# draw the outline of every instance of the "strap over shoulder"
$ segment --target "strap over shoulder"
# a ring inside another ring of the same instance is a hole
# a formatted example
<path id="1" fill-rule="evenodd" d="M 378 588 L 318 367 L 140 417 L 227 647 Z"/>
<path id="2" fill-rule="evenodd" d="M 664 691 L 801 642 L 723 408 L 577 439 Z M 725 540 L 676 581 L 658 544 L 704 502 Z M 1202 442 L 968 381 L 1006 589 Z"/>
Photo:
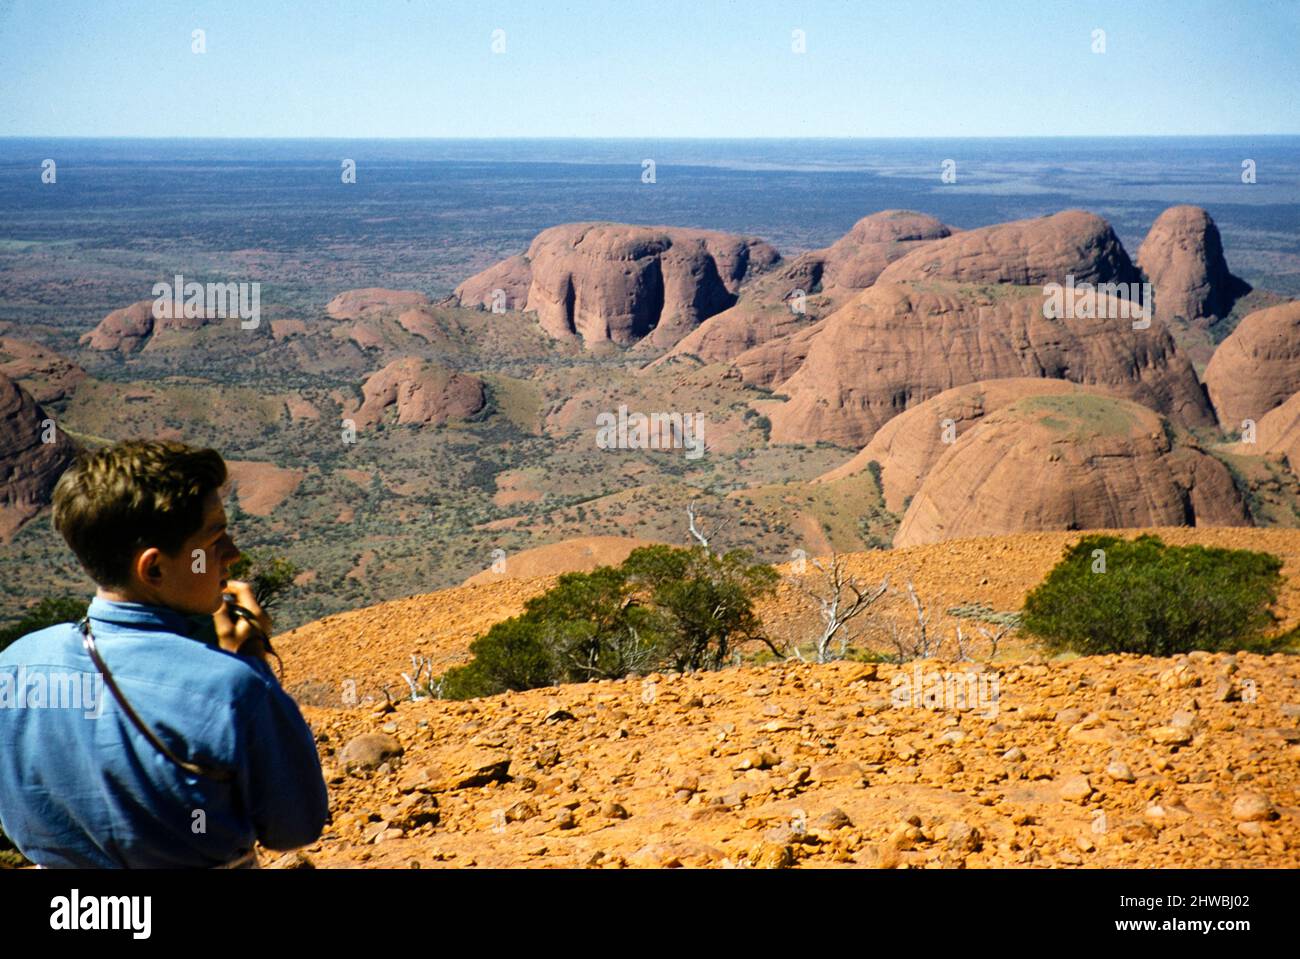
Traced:
<path id="1" fill-rule="evenodd" d="M 160 752 L 176 765 L 189 773 L 222 782 L 231 782 L 234 778 L 234 773 L 228 770 L 215 770 L 180 759 L 146 725 L 126 699 L 97 650 L 87 614 L 77 625 L 83 637 L 83 644 L 107 686 L 127 717 L 142 735 Z"/>

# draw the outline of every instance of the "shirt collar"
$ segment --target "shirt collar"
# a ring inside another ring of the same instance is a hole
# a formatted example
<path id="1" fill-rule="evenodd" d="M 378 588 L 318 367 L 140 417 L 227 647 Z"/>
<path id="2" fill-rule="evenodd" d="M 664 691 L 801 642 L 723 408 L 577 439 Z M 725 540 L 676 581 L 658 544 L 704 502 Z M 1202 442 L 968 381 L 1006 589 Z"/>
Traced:
<path id="1" fill-rule="evenodd" d="M 130 602 L 109 601 L 95 596 L 88 607 L 88 616 L 94 621 L 141 630 L 157 630 L 175 633 L 188 637 L 200 638 L 198 618 L 161 606 Z"/>

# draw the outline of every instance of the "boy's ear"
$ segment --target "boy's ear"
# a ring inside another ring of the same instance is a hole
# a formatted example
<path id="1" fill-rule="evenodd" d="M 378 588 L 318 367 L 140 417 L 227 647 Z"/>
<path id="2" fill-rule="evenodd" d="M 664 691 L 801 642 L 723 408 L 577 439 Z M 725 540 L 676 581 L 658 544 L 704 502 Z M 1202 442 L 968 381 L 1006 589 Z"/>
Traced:
<path id="1" fill-rule="evenodd" d="M 141 551 L 137 556 L 133 564 L 133 570 L 141 584 L 156 587 L 162 584 L 163 573 L 160 561 L 163 554 L 157 547 L 150 547 Z"/>

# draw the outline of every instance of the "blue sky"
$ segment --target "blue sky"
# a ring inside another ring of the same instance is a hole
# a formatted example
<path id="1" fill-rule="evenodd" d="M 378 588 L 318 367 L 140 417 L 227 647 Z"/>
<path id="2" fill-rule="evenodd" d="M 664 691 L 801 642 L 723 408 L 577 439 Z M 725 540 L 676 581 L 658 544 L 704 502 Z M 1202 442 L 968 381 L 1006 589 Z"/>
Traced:
<path id="1" fill-rule="evenodd" d="M 291 4 L 265 0 L 231 0 L 221 3 L 0 0 L 0 136 L 447 137 L 813 137 L 1300 134 L 1300 3 L 1245 0 L 1232 4 L 1168 0 L 1104 3 L 1025 2 L 723 2 L 719 0 L 463 2 L 459 0 L 357 0 Z M 207 53 L 191 52 L 191 33 L 204 29 Z M 792 31 L 805 31 L 806 53 L 792 51 Z M 1092 52 L 1094 29 L 1105 30 L 1105 53 Z M 492 34 L 504 30 L 505 52 L 493 53 Z"/>

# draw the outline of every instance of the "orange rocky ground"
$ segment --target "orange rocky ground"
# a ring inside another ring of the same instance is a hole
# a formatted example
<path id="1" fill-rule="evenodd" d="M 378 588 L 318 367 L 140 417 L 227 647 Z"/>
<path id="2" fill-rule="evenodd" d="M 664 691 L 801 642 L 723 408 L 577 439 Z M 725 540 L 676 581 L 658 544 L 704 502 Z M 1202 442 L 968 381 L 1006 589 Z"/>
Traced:
<path id="1" fill-rule="evenodd" d="M 437 672 L 465 658 L 467 642 L 549 583 L 541 578 L 462 587 L 329 617 L 278 638 L 287 677 L 316 733 L 332 797 L 333 822 L 306 854 L 317 866 L 826 866 L 1300 866 L 1300 662 L 1294 657 L 1195 653 L 1178 659 L 1117 656 L 1045 660 L 1026 642 L 1006 646 L 992 665 L 933 659 L 898 666 L 844 661 L 822 665 L 789 662 L 549 688 L 461 703 L 427 700 L 385 704 L 380 685 L 403 697 L 412 651 L 432 658 Z M 960 622 L 943 613 L 951 604 L 980 602 L 1009 611 L 1050 568 L 1077 531 L 961 541 L 849 556 L 859 577 L 900 585 L 909 575 L 941 636 Z M 1267 549 L 1283 557 L 1288 584 L 1277 606 L 1285 626 L 1300 621 L 1300 531 L 1227 529 L 1158 530 L 1167 542 Z M 813 614 L 788 585 L 763 610 L 772 636 L 807 635 Z M 906 702 L 901 682 L 919 677 L 918 701 Z M 357 705 L 340 705 L 347 679 L 356 681 Z M 980 675 L 934 680 L 963 667 Z"/>

